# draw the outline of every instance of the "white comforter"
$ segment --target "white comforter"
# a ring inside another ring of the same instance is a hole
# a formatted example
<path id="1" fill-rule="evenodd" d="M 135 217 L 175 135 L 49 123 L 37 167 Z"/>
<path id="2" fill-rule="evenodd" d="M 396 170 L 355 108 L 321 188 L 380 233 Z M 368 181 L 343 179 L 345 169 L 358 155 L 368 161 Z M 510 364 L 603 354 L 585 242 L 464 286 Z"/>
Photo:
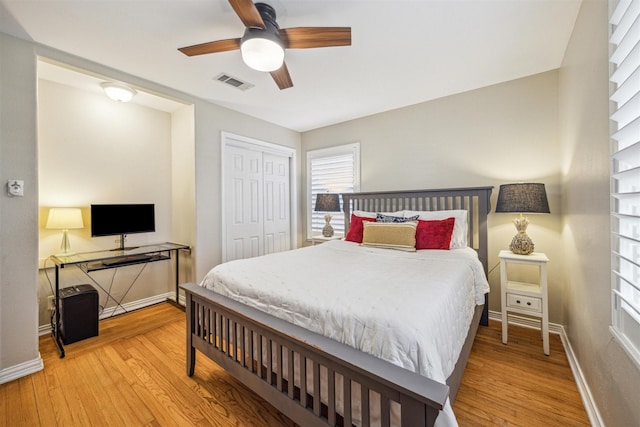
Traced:
<path id="1" fill-rule="evenodd" d="M 221 294 L 425 376 L 444 383 L 452 372 L 465 340 L 476 304 L 484 304 L 484 295 L 490 289 L 475 250 L 469 248 L 450 250 L 427 250 L 408 252 L 366 247 L 350 242 L 335 240 L 321 245 L 218 265 L 208 273 L 201 285 Z M 458 425 L 448 403 L 445 412 L 438 417 L 437 426 Z"/>

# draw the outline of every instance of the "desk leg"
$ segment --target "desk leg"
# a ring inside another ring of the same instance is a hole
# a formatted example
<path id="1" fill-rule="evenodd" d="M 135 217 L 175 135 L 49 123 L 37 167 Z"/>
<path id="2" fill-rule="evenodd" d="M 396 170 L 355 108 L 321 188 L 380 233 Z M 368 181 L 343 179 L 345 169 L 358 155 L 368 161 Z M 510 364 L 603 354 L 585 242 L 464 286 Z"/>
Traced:
<path id="1" fill-rule="evenodd" d="M 60 358 L 65 358 L 65 351 L 62 342 L 60 332 L 60 316 L 59 283 L 59 266 L 56 265 L 55 270 L 55 294 L 54 299 L 55 307 L 55 311 L 54 315 L 55 319 L 55 323 L 53 326 L 51 333 L 54 340 L 59 350 Z"/>
<path id="2" fill-rule="evenodd" d="M 176 265 L 175 274 L 175 301 L 179 306 L 179 250 L 176 250 L 175 253 L 176 260 L 175 267 Z"/>

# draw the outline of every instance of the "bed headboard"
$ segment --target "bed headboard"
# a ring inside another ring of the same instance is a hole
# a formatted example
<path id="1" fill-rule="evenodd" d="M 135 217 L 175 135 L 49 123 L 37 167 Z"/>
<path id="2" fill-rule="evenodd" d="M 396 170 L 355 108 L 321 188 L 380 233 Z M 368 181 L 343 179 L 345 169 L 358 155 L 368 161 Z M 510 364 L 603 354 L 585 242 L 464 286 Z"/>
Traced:
<path id="1" fill-rule="evenodd" d="M 345 226 L 345 230 L 349 229 L 350 216 L 352 211 L 357 210 L 376 212 L 391 212 L 401 210 L 410 210 L 429 211 L 463 209 L 468 211 L 468 238 L 469 246 L 477 250 L 479 258 L 485 268 L 485 274 L 488 274 L 488 251 L 487 218 L 491 208 L 490 198 L 493 187 L 483 187 L 424 190 L 394 191 L 349 193 L 342 193 Z"/>

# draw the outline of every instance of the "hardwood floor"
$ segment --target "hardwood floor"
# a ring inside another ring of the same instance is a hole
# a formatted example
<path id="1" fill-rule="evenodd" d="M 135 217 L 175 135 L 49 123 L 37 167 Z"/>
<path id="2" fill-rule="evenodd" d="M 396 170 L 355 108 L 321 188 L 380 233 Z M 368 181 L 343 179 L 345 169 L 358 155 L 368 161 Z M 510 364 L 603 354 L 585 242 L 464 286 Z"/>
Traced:
<path id="1" fill-rule="evenodd" d="M 45 370 L 0 386 L 0 423 L 4 426 L 191 426 L 290 426 L 294 424 L 202 355 L 198 356 L 195 375 L 190 379 L 185 372 L 184 312 L 170 304 L 161 304 L 100 322 L 100 336 L 66 346 L 66 358 L 59 359 L 53 340 L 48 336 L 40 337 L 40 350 L 45 366 Z M 461 426 L 585 426 L 589 423 L 558 336 L 551 335 L 551 356 L 543 356 L 539 332 L 510 326 L 510 341 L 508 346 L 501 345 L 499 324 L 493 322 L 489 328 L 480 328 L 454 408 Z"/>
<path id="2" fill-rule="evenodd" d="M 555 334 L 550 334 L 550 356 L 543 355 L 541 331 L 509 325 L 509 340 L 508 345 L 501 344 L 501 322 L 490 321 L 490 326 L 479 328 L 465 372 L 462 383 L 453 407 L 460 426 L 591 426 L 585 410 L 559 336 Z"/>

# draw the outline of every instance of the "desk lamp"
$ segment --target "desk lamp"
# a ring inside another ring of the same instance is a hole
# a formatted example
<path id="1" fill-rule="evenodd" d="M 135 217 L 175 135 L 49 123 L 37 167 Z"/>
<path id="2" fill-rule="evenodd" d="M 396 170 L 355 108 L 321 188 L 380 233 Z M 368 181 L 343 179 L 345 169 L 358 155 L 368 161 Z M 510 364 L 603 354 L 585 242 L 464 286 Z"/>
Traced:
<path id="1" fill-rule="evenodd" d="M 50 208 L 48 218 L 46 225 L 46 229 L 59 229 L 63 230 L 63 236 L 61 246 L 61 253 L 55 255 L 66 256 L 75 254 L 71 250 L 68 234 L 68 229 L 80 229 L 84 227 L 80 208 Z"/>

